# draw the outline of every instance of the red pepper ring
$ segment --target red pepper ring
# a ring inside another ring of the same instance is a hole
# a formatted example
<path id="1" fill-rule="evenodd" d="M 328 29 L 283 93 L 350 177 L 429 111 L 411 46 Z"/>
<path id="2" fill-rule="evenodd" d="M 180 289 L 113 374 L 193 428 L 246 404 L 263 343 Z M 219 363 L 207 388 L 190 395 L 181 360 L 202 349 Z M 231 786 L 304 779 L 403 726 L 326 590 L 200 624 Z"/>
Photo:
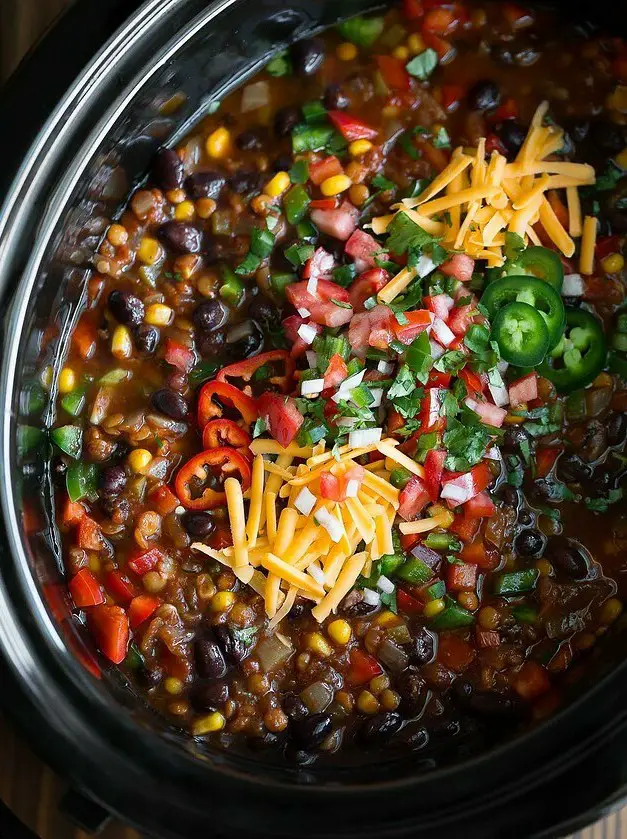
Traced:
<path id="1" fill-rule="evenodd" d="M 198 422 L 202 430 L 210 420 L 223 417 L 223 411 L 222 405 L 228 409 L 234 409 L 239 413 L 246 426 L 253 424 L 258 416 L 255 400 L 227 382 L 214 380 L 205 384 L 200 391 L 198 406 Z M 213 399 L 214 395 L 221 404 L 217 404 Z"/>
<path id="2" fill-rule="evenodd" d="M 250 455 L 248 448 L 252 439 L 248 432 L 232 420 L 219 418 L 208 422 L 203 431 L 203 439 L 202 444 L 204 450 L 210 450 L 225 447 L 232 447 L 241 451 L 244 456 Z"/>
<path id="3" fill-rule="evenodd" d="M 206 510 L 225 505 L 226 501 L 226 493 L 207 486 L 198 497 L 192 497 L 192 481 L 195 476 L 201 482 L 205 482 L 209 476 L 210 471 L 214 473 L 219 472 L 221 478 L 232 477 L 240 477 L 242 486 L 242 491 L 246 491 L 251 485 L 251 469 L 249 461 L 238 451 L 229 447 L 223 447 L 205 451 L 193 457 L 180 468 L 175 480 L 175 487 L 176 493 L 181 503 L 186 509 L 197 510 Z"/>
<path id="4" fill-rule="evenodd" d="M 269 376 L 264 381 L 264 385 L 271 384 L 279 387 L 282 393 L 288 393 L 292 390 L 295 364 L 288 350 L 273 350 L 230 365 L 220 370 L 216 377 L 216 381 L 228 383 L 230 379 L 241 379 L 245 384 L 243 391 L 248 395 L 252 395 L 252 389 L 248 385 L 255 373 L 265 365 L 282 362 L 284 369 L 283 374 Z"/>

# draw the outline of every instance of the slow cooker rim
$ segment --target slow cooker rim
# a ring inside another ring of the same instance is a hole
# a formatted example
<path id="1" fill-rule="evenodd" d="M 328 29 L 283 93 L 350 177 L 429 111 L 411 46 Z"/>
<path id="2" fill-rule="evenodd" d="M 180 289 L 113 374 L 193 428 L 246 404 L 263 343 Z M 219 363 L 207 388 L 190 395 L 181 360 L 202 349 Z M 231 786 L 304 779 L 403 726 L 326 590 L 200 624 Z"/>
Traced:
<path id="1" fill-rule="evenodd" d="M 30 572 L 19 534 L 19 527 L 10 502 L 13 498 L 12 487 L 9 479 L 10 471 L 7 467 L 11 458 L 10 433 L 10 423 L 6 422 L 12 393 L 11 385 L 15 377 L 16 348 L 9 346 L 10 354 L 4 356 L 0 394 L 4 406 L 3 417 L 3 432 L 0 441 L 0 462 L 3 466 L 2 475 L 2 505 L 9 532 L 9 540 L 12 547 L 11 557 L 17 561 L 15 567 L 20 576 L 20 581 L 34 614 L 39 614 L 47 630 L 46 636 L 47 640 L 56 639 L 57 643 L 55 653 L 65 649 L 53 623 L 47 613 Z M 36 152 L 42 147 L 39 142 L 31 148 L 0 212 L 0 282 L 10 267 L 10 254 L 6 243 L 11 241 L 11 234 L 19 225 L 20 217 L 10 219 L 11 210 L 20 197 L 21 188 L 35 163 Z M 527 739 L 540 738 L 547 735 L 547 729 L 555 725 L 578 706 L 592 698 L 607 682 L 615 679 L 618 674 L 616 670 L 575 703 L 539 728 L 500 746 L 496 749 L 455 767 L 459 771 L 479 770 L 484 761 L 498 757 L 500 753 L 507 754 Z M 136 15 L 140 17 L 156 7 L 171 7 L 177 4 L 177 0 L 168 0 L 165 6 L 161 0 L 148 0 L 103 49 L 94 60 L 79 76 L 76 83 L 76 90 L 82 89 L 81 81 L 87 83 L 89 76 L 96 72 L 102 52 L 110 50 L 117 44 L 121 47 L 128 31 L 137 29 Z M 37 270 L 49 241 L 44 237 L 33 251 L 27 267 L 25 268 L 16 292 L 30 291 L 36 279 Z M 113 104 L 91 132 L 85 146 L 91 145 L 105 120 L 112 119 L 112 114 L 122 107 L 121 99 L 128 96 L 130 84 Z M 63 114 L 70 104 L 75 87 L 66 94 L 47 124 L 48 131 L 52 126 L 52 122 Z M 26 302 L 11 310 L 11 324 L 14 329 L 23 322 Z M 215 15 L 241 0 L 224 0 L 209 7 L 205 14 Z M 70 174 L 68 171 L 55 188 L 54 195 L 60 197 L 69 191 Z M 69 663 L 74 676 L 80 673 L 81 681 L 85 681 L 85 675 L 75 659 L 67 659 L 62 663 L 65 668 Z M 417 778 L 387 782 L 395 788 L 408 788 L 415 785 Z M 7 642 L 4 626 L 0 623 L 0 643 L 6 652 L 10 648 Z M 4 584 L 0 579 L 0 599 L 5 601 L 5 607 L 9 608 Z M 89 159 L 78 154 L 74 169 L 77 177 L 81 166 L 80 160 Z M 431 773 L 432 780 L 440 772 L 450 777 L 452 770 L 448 768 Z M 50 218 L 40 231 L 40 236 L 47 228 L 50 232 L 54 222 Z M 185 762 L 193 764 L 197 769 L 198 761 L 185 755 Z M 321 791 L 316 786 L 301 788 L 309 793 Z M 50 148 L 44 156 L 44 162 L 54 151 Z M 164 742 L 156 735 L 149 734 L 155 741 Z M 132 41 L 125 44 L 123 51 L 131 48 Z M 178 750 L 171 750 L 180 758 L 184 754 Z M 4 263 L 2 244 L 3 236 L 5 240 Z M 363 792 L 363 788 L 355 787 L 355 793 Z M 136 732 L 140 731 L 139 726 L 133 725 L 132 729 Z M 6 221 L 3 226 L 3 216 L 6 212 Z M 353 790 L 345 788 L 343 794 Z M 25 294 L 21 300 L 28 300 Z M 151 73 L 156 68 L 153 63 Z M 65 206 L 61 201 L 59 207 Z"/>

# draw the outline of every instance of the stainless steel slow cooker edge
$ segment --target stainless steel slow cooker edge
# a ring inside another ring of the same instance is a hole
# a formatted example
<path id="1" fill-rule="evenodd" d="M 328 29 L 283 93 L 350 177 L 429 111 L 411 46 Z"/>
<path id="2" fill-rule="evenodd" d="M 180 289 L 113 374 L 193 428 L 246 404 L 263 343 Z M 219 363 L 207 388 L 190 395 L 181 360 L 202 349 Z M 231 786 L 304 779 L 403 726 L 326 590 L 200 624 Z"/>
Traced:
<path id="1" fill-rule="evenodd" d="M 58 359 L 83 297 L 91 259 L 105 225 L 119 209 L 130 186 L 144 175 L 154 149 L 180 135 L 211 101 L 259 67 L 268 53 L 304 34 L 372 5 L 361 0 L 339 3 L 328 0 L 225 0 L 211 4 L 198 0 L 150 0 L 137 8 L 103 47 L 98 40 L 117 15 L 128 13 L 130 4 L 112 0 L 104 12 L 101 3 L 83 0 L 72 21 L 88 21 L 91 43 L 100 49 L 43 121 L 37 111 L 21 125 L 35 136 L 27 149 L 18 119 L 56 54 L 66 62 L 73 43 L 85 30 L 65 24 L 41 46 L 45 60 L 35 57 L 4 98 L 3 122 L 10 127 L 0 142 L 0 160 L 21 161 L 10 185 L 5 167 L 0 179 L 5 198 L 0 215 L 0 280 L 4 317 L 1 360 L 0 497 L 3 518 L 0 590 L 0 699 L 45 759 L 109 811 L 157 836 L 234 835 L 243 837 L 430 836 L 443 830 L 448 837 L 556 835 L 601 813 L 624 795 L 627 782 L 627 677 L 620 655 L 621 633 L 591 663 L 579 695 L 568 708 L 533 730 L 507 740 L 496 735 L 485 753 L 472 757 L 472 742 L 436 755 L 411 755 L 402 761 L 341 768 L 293 770 L 239 753 L 210 752 L 172 731 L 135 696 L 116 671 L 104 667 L 63 597 L 60 547 L 53 523 L 48 444 L 37 432 L 51 422 L 53 405 L 37 385 L 42 368 Z M 166 106 L 176 94 L 181 107 L 172 112 Z"/>

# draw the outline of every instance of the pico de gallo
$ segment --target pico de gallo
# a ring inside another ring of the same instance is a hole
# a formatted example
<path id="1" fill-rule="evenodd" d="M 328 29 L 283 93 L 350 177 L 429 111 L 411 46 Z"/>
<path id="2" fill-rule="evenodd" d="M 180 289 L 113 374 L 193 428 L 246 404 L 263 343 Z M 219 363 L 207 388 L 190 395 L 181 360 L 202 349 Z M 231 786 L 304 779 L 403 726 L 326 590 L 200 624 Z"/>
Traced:
<path id="1" fill-rule="evenodd" d="M 627 462 L 627 322 L 624 261 L 627 195 L 627 45 L 620 39 L 571 29 L 550 14 L 515 5 L 405 0 L 386 14 L 353 18 L 274 56 L 259 76 L 220 102 L 178 146 L 158 151 L 149 176 L 105 233 L 63 368 L 42 378 L 59 392 L 54 428 L 56 501 L 71 601 L 93 635 L 104 668 L 115 664 L 172 725 L 217 747 L 238 743 L 271 750 L 299 766 L 349 752 L 425 750 L 484 731 L 512 732 L 543 718 L 566 702 L 574 671 L 622 613 L 621 564 L 627 541 L 622 482 Z"/>

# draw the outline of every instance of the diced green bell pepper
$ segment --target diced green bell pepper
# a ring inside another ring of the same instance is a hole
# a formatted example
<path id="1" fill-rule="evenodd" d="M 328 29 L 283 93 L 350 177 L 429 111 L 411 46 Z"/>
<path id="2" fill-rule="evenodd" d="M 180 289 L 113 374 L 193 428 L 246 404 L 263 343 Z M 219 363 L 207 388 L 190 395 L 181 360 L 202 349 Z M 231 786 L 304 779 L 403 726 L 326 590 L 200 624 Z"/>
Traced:
<path id="1" fill-rule="evenodd" d="M 98 467 L 94 464 L 88 464 L 83 462 L 79 462 L 69 466 L 66 475 L 66 486 L 69 498 L 73 502 L 86 498 L 92 501 L 98 497 L 97 487 L 98 483 Z"/>
<path id="2" fill-rule="evenodd" d="M 296 184 L 286 194 L 283 201 L 283 205 L 287 220 L 291 224 L 297 224 L 305 217 L 310 201 L 310 197 L 306 190 L 302 185 Z"/>
<path id="3" fill-rule="evenodd" d="M 61 405 L 65 411 L 74 416 L 79 416 L 83 409 L 85 404 L 86 386 L 80 386 L 64 396 L 61 401 Z"/>
<path id="4" fill-rule="evenodd" d="M 431 625 L 434 629 L 441 630 L 450 630 L 470 625 L 474 623 L 475 617 L 472 613 L 458 605 L 453 599 L 447 599 L 447 604 L 444 610 L 437 615 L 433 620 Z"/>
<path id="5" fill-rule="evenodd" d="M 65 453 L 75 459 L 79 459 L 82 449 L 82 443 L 83 431 L 81 427 L 72 425 L 66 425 L 52 429 L 50 436 L 52 442 Z"/>
<path id="6" fill-rule="evenodd" d="M 396 576 L 413 585 L 422 585 L 430 580 L 433 576 L 433 570 L 422 560 L 417 557 L 410 556 L 396 572 Z"/>
<path id="7" fill-rule="evenodd" d="M 502 596 L 510 596 L 531 591 L 535 588 L 539 574 L 538 569 L 526 569 L 519 571 L 506 573 L 498 575 L 494 581 L 494 594 Z"/>

